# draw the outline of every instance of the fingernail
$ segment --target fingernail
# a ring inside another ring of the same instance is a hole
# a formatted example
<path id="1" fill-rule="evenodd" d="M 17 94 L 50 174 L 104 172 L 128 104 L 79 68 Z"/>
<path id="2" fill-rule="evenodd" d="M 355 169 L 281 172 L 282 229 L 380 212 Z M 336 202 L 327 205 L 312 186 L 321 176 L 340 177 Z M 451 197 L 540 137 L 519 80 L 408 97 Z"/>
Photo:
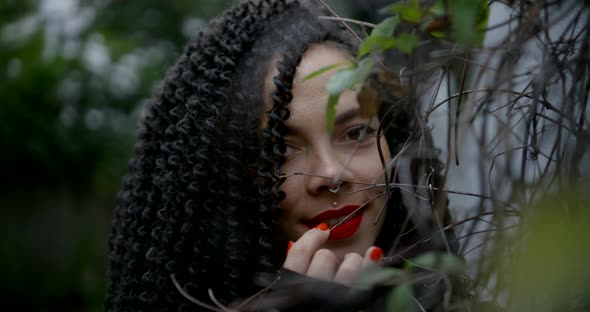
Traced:
<path id="1" fill-rule="evenodd" d="M 293 244 L 292 240 L 291 242 L 290 240 L 288 243 L 286 254 L 288 255 L 289 252 Z"/>
<path id="2" fill-rule="evenodd" d="M 381 248 L 379 247 L 374 247 L 370 254 L 370 259 L 374 261 L 379 261 L 381 258 L 383 254 L 383 252 Z"/>
<path id="3" fill-rule="evenodd" d="M 321 223 L 317 225 L 316 228 L 317 229 L 322 230 L 320 231 L 324 231 L 328 230 L 328 228 L 327 224 L 323 223 Z"/>

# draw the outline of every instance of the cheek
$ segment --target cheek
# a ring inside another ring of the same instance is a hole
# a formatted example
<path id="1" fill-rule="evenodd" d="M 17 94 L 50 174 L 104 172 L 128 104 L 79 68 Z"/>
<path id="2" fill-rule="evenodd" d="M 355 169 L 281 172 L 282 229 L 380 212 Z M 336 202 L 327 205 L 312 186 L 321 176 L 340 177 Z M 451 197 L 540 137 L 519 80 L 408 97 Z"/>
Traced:
<path id="1" fill-rule="evenodd" d="M 297 198 L 300 198 L 299 194 L 301 182 L 299 181 L 298 176 L 287 178 L 281 186 L 281 190 L 285 193 L 285 198 L 279 203 L 281 211 L 281 214 L 277 221 L 279 227 L 282 233 L 289 239 L 295 241 L 298 237 L 297 230 L 294 225 L 298 223 L 297 216 Z"/>
<path id="2" fill-rule="evenodd" d="M 300 194 L 305 191 L 303 177 L 302 175 L 294 175 L 297 173 L 301 173 L 308 172 L 308 168 L 305 167 L 305 159 L 300 155 L 295 156 L 285 162 L 280 169 L 283 175 L 287 175 L 286 180 L 280 186 L 281 190 L 285 193 L 286 197 L 281 202 L 281 207 L 284 210 L 290 210 L 291 204 L 295 201 L 294 198 L 299 198 Z"/>
<path id="3" fill-rule="evenodd" d="M 301 180 L 301 176 L 290 176 L 283 182 L 280 188 L 285 194 L 285 198 L 280 202 L 280 207 L 282 211 L 281 219 L 289 219 L 295 212 L 297 206 L 297 202 L 300 197 L 301 199 L 301 193 L 303 190 L 303 185 Z"/>
<path id="4" fill-rule="evenodd" d="M 389 177 L 391 174 L 392 169 L 391 162 L 392 159 L 389 147 L 385 137 L 382 137 L 380 142 L 381 146 L 381 149 L 383 153 L 383 159 L 387 168 Z M 377 157 L 379 157 L 378 150 L 377 152 Z M 381 167 L 381 171 L 383 171 L 383 167 Z"/>
<path id="5" fill-rule="evenodd" d="M 291 209 L 292 198 L 295 197 L 294 194 L 295 191 L 294 186 L 295 186 L 291 178 L 292 177 L 289 177 L 281 184 L 280 189 L 285 193 L 285 197 L 280 203 L 281 208 L 285 211 L 289 211 L 293 209 Z"/>
<path id="6" fill-rule="evenodd" d="M 384 183 L 385 176 L 383 173 L 383 167 L 377 146 L 375 146 L 369 149 L 355 161 L 355 171 L 360 178 L 365 181 L 374 181 L 377 183 Z M 383 153 L 383 159 L 384 163 L 388 168 L 388 176 L 391 172 L 391 168 L 389 168 L 391 158 L 388 146 L 385 140 L 381 139 L 381 149 Z"/>

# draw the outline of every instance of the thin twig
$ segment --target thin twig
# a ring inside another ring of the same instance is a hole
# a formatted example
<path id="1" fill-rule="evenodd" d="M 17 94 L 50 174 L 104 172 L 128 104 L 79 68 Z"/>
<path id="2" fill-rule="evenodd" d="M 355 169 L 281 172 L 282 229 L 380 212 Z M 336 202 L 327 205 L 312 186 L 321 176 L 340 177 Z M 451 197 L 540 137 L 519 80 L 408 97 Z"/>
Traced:
<path id="1" fill-rule="evenodd" d="M 225 312 L 239 312 L 236 310 L 230 309 L 230 308 L 224 305 L 216 299 L 211 288 L 209 288 L 208 291 L 209 296 L 211 300 Z"/>
<path id="2" fill-rule="evenodd" d="M 333 16 L 339 19 L 341 19 L 340 18 L 336 12 L 323 0 L 315 0 L 321 3 Z M 360 42 L 362 42 L 362 40 L 352 29 L 349 25 L 344 22 L 345 21 L 340 20 L 341 24 Z"/>
<path id="3" fill-rule="evenodd" d="M 373 28 L 377 25 L 375 24 L 363 21 L 347 18 L 332 16 L 320 16 L 317 18 L 322 19 L 331 20 L 347 22 L 364 26 L 368 27 Z"/>
<path id="4" fill-rule="evenodd" d="M 386 192 L 382 192 L 368 200 L 361 205 L 343 219 L 329 229 L 330 231 L 334 229 L 340 225 L 348 221 L 355 213 L 359 211 L 371 202 L 375 200 L 380 197 L 384 196 Z"/>
<path id="5" fill-rule="evenodd" d="M 184 297 L 188 300 L 200 306 L 213 311 L 224 312 L 226 312 L 225 311 L 217 307 L 210 305 L 199 300 L 195 298 L 186 292 L 180 285 L 176 279 L 174 274 L 170 274 L 170 277 L 172 281 L 176 288 L 181 294 Z"/>

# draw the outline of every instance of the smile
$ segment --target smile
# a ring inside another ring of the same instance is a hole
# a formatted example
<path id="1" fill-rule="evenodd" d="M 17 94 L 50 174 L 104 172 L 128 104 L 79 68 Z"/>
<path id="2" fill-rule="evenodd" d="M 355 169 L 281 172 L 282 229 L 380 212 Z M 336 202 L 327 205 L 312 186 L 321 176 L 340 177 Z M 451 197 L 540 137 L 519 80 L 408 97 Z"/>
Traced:
<path id="1" fill-rule="evenodd" d="M 356 205 L 350 205 L 334 210 L 329 210 L 322 213 L 303 223 L 306 227 L 312 229 L 320 223 L 325 223 L 331 227 L 337 224 L 346 218 L 350 214 L 361 206 Z M 364 209 L 363 209 L 356 212 L 346 221 L 330 231 L 329 240 L 337 240 L 349 238 L 355 234 L 359 228 L 364 214 Z"/>

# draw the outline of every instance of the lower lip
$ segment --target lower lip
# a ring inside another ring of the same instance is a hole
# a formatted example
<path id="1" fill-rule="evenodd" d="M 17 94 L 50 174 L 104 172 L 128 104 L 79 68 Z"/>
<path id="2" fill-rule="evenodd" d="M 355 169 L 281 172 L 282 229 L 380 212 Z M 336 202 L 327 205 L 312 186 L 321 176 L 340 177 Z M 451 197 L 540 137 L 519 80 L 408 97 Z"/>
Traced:
<path id="1" fill-rule="evenodd" d="M 341 224 L 332 230 L 330 232 L 329 240 L 339 240 L 348 238 L 352 236 L 356 233 L 360 226 L 363 217 L 364 211 L 358 212 L 358 214 L 347 221 L 345 223 Z"/>
<path id="2" fill-rule="evenodd" d="M 332 230 L 330 232 L 329 240 L 340 240 L 348 238 L 352 236 L 356 233 L 360 226 L 363 217 L 364 211 L 361 211 L 355 216 L 350 219 L 344 223 L 341 224 Z M 310 228 L 312 226 L 307 226 Z"/>

